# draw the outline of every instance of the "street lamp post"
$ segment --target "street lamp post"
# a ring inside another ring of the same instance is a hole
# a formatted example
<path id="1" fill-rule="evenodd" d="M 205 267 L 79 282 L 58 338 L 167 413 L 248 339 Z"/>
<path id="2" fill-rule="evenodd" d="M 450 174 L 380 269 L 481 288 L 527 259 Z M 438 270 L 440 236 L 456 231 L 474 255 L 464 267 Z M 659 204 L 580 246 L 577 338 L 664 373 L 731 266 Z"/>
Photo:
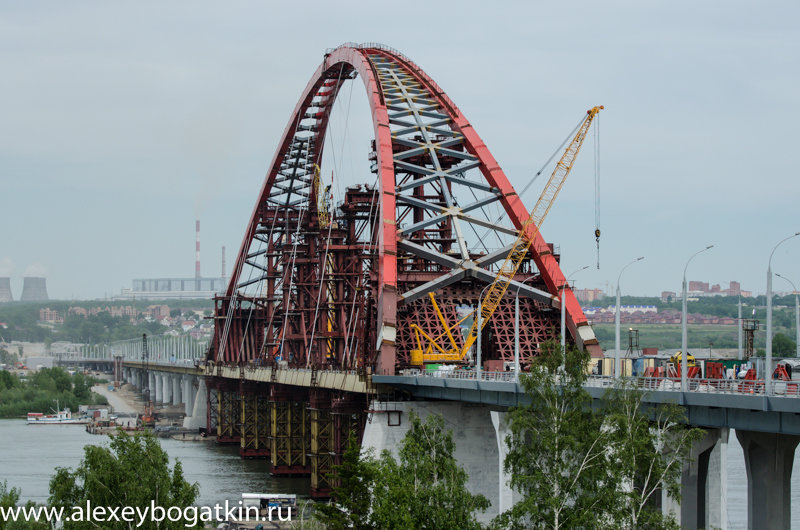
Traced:
<path id="1" fill-rule="evenodd" d="M 778 242 L 771 252 L 768 263 L 767 278 L 767 320 L 766 341 L 765 394 L 768 395 L 771 393 L 772 362 L 772 280 L 771 261 L 774 254 L 777 249 L 781 244 L 790 239 L 800 235 L 800 232 L 797 232 L 792 235 L 785 238 Z"/>
<path id="2" fill-rule="evenodd" d="M 780 274 L 776 273 L 776 277 L 777 276 L 789 282 L 792 286 L 793 291 L 795 295 L 795 313 L 796 339 L 796 358 L 800 358 L 800 296 L 798 296 L 798 291 L 795 285 L 791 280 L 784 276 Z"/>
<path id="3" fill-rule="evenodd" d="M 481 360 L 482 351 L 481 347 L 482 329 L 482 325 L 481 318 L 483 293 L 493 284 L 488 284 L 483 289 L 479 295 L 477 313 L 476 317 L 477 321 L 477 335 L 476 358 L 476 378 L 479 382 L 481 378 Z"/>
<path id="4" fill-rule="evenodd" d="M 565 296 L 565 288 L 568 284 L 569 281 L 573 276 L 582 271 L 590 267 L 587 265 L 571 273 L 565 280 L 561 287 L 561 330 L 560 328 L 561 336 L 561 350 L 564 357 L 564 362 L 566 362 L 566 323 Z"/>
<path id="5" fill-rule="evenodd" d="M 615 353 L 614 376 L 616 378 L 620 377 L 620 317 L 620 299 L 621 295 L 620 286 L 620 282 L 623 271 L 632 264 L 644 259 L 644 256 L 637 258 L 625 265 L 620 271 L 617 282 L 616 291 L 616 301 L 615 324 Z"/>
<path id="6" fill-rule="evenodd" d="M 694 253 L 689 259 L 686 264 L 683 272 L 682 289 L 682 325 L 681 348 L 681 392 L 687 392 L 688 348 L 687 323 L 687 287 L 686 274 L 689 264 L 695 256 L 714 247 L 713 243 Z"/>

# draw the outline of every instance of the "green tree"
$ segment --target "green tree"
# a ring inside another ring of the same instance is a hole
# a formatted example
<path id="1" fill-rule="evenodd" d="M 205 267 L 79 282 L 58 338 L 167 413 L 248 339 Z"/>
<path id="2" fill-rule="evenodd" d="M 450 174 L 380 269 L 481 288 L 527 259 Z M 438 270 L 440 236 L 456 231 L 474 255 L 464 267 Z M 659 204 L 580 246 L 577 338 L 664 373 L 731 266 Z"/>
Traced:
<path id="1" fill-rule="evenodd" d="M 644 402 L 646 394 L 631 384 L 622 383 L 611 390 L 605 396 L 606 403 L 604 428 L 610 432 L 609 447 L 611 451 L 611 472 L 618 487 L 613 508 L 614 527 L 626 529 L 643 528 L 680 528 L 673 516 L 663 514 L 655 504 L 656 498 L 664 490 L 673 499 L 680 501 L 680 483 L 683 466 L 689 457 L 692 444 L 703 435 L 702 430 L 685 425 L 685 412 L 678 405 L 666 404 L 648 409 Z"/>
<path id="2" fill-rule="evenodd" d="M 532 404 L 511 410 L 509 415 L 511 434 L 506 440 L 509 448 L 504 468 L 512 474 L 511 486 L 521 494 L 521 500 L 494 521 L 501 528 L 677 528 L 675 520 L 655 509 L 655 500 L 662 490 L 675 499 L 679 499 L 681 474 L 693 443 L 703 432 L 686 426 L 683 410 L 673 404 L 650 408 L 645 403 L 645 394 L 634 387 L 621 384 L 605 394 L 601 411 L 592 406 L 592 398 L 585 389 L 588 354 L 573 348 L 567 350 L 565 362 L 559 346 L 548 343 L 522 382 Z"/>
<path id="3" fill-rule="evenodd" d="M 330 530 L 353 529 L 369 530 L 372 526 L 369 518 L 372 493 L 371 488 L 376 478 L 377 464 L 374 458 L 367 456 L 362 457 L 360 446 L 356 437 L 351 436 L 348 441 L 348 446 L 343 456 L 341 465 L 333 466 L 334 473 L 329 477 L 334 485 L 332 492 L 333 499 L 330 503 L 317 506 L 315 515 L 317 520 Z"/>
<path id="4" fill-rule="evenodd" d="M 773 337 L 773 351 L 777 356 L 792 357 L 796 355 L 796 342 L 786 335 L 782 333 L 776 333 Z"/>
<path id="5" fill-rule="evenodd" d="M 15 488 L 8 489 L 7 481 L 0 482 L 0 508 L 9 508 L 17 505 L 20 497 L 20 493 L 19 489 Z M 8 528 L 9 522 L 2 518 L 0 518 L 0 530 L 4 530 Z"/>
<path id="6" fill-rule="evenodd" d="M 482 526 L 475 520 L 475 511 L 486 511 L 490 503 L 484 496 L 471 494 L 466 487 L 468 476 L 453 455 L 455 447 L 451 431 L 444 429 L 444 419 L 439 415 L 429 415 L 424 422 L 412 412 L 410 416 L 411 427 L 401 444 L 399 451 L 399 462 L 394 459 L 388 451 L 384 451 L 379 461 L 373 491 L 371 522 L 374 528 L 466 529 L 478 528 Z"/>
<path id="7" fill-rule="evenodd" d="M 26 521 L 20 518 L 16 521 L 0 518 L 0 530 L 50 530 L 50 525 L 43 521 Z M 19 489 L 15 488 L 8 489 L 7 482 L 3 481 L 0 485 L 0 508 L 10 508 L 18 505 L 21 493 Z M 32 501 L 28 501 L 24 506 L 26 508 L 33 508 L 36 506 Z"/>
<path id="8" fill-rule="evenodd" d="M 68 514 L 73 506 L 85 505 L 88 500 L 95 506 L 118 507 L 131 506 L 143 509 L 150 506 L 151 502 L 166 509 L 173 506 L 183 509 L 193 504 L 198 493 L 198 484 L 189 484 L 184 478 L 180 461 L 170 470 L 168 455 L 160 446 L 156 438 L 150 434 L 127 435 L 120 431 L 111 441 L 108 447 L 86 445 L 83 460 L 75 471 L 59 467 L 50 482 L 50 492 L 49 505 L 56 507 L 63 507 Z M 175 522 L 166 520 L 159 522 L 147 520 L 141 528 L 185 528 L 183 520 Z M 64 522 L 64 530 L 85 528 L 87 523 L 83 521 Z M 109 522 L 103 527 L 109 529 L 128 529 L 129 522 Z"/>
<path id="9" fill-rule="evenodd" d="M 589 359 L 587 352 L 572 348 L 568 349 L 565 359 L 558 344 L 546 343 L 541 355 L 531 367 L 530 375 L 520 377 L 522 385 L 531 399 L 531 405 L 514 408 L 509 412 L 510 434 L 506 439 L 509 449 L 505 462 L 505 470 L 511 474 L 510 486 L 521 494 L 521 500 L 494 521 L 501 528 L 594 528 L 607 516 L 605 512 L 615 501 L 614 496 L 616 488 L 611 477 L 607 447 L 610 441 L 610 432 L 602 427 L 602 417 L 591 410 L 591 397 L 583 387 Z"/>
<path id="10" fill-rule="evenodd" d="M 0 370 L 0 391 L 6 389 L 10 389 L 19 384 L 18 378 L 9 372 L 5 370 Z"/>
<path id="11" fill-rule="evenodd" d="M 355 440 L 350 441 L 341 466 L 337 466 L 337 485 L 334 489 L 335 503 L 317 508 L 316 519 L 330 529 L 367 529 L 371 528 L 392 529 L 476 529 L 482 527 L 475 519 L 475 511 L 485 511 L 490 502 L 483 496 L 471 494 L 466 488 L 467 474 L 453 456 L 455 446 L 451 431 L 445 430 L 443 417 L 436 415 L 428 416 L 424 422 L 412 412 L 409 419 L 410 428 L 399 447 L 399 462 L 387 450 L 377 459 L 370 454 L 362 455 Z"/>

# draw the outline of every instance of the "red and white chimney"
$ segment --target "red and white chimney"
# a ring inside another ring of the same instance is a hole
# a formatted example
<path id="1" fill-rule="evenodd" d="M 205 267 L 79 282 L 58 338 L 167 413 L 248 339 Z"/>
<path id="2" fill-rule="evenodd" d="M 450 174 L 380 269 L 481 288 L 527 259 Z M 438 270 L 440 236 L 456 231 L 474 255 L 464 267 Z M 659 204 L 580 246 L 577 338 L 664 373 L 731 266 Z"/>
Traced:
<path id="1" fill-rule="evenodd" d="M 222 246 L 221 251 L 221 277 L 223 280 L 223 284 L 226 278 L 226 265 L 225 246 Z"/>
<path id="2" fill-rule="evenodd" d="M 196 219 L 196 258 L 195 275 L 198 280 L 201 278 L 200 259 L 200 221 Z"/>

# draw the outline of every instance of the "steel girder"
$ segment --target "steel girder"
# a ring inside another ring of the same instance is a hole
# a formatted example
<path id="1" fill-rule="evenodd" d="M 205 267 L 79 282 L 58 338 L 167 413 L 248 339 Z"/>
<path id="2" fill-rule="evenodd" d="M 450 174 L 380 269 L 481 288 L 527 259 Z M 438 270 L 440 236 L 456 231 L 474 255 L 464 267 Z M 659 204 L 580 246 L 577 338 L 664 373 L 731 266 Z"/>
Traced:
<path id="1" fill-rule="evenodd" d="M 217 328 L 212 355 L 215 362 L 287 362 L 291 365 L 318 368 L 334 367 L 391 373 L 406 360 L 408 314 L 425 313 L 424 294 L 455 289 L 474 305 L 482 288 L 496 277 L 495 263 L 506 255 L 510 236 L 522 227 L 529 214 L 500 167 L 463 114 L 430 77 L 404 55 L 378 44 L 346 45 L 330 50 L 304 90 L 286 128 L 259 195 L 240 248 L 226 294 L 218 299 Z M 377 190 L 357 188 L 338 208 L 335 216 L 344 220 L 326 228 L 321 224 L 315 196 L 313 169 L 320 163 L 330 112 L 344 82 L 360 76 L 366 90 L 373 120 L 373 170 L 377 175 Z M 549 310 L 559 307 L 557 292 L 566 282 L 550 245 L 530 226 L 533 239 L 527 263 L 520 269 L 520 277 L 538 276 L 532 284 L 513 283 L 511 289 L 532 301 L 524 306 L 534 313 L 548 313 L 526 319 L 537 327 L 534 343 L 546 335 L 554 317 Z M 574 341 L 595 350 L 600 348 L 571 290 L 566 286 L 567 326 Z M 499 358 L 506 358 L 507 331 L 502 310 L 493 323 Z M 260 326 L 262 331 L 249 334 L 248 325 Z M 492 220 L 499 211 L 502 222 Z"/>
<path id="2" fill-rule="evenodd" d="M 265 385 L 250 384 L 242 382 L 240 386 L 241 417 L 240 456 L 244 458 L 270 458 L 270 445 L 269 441 L 270 427 L 269 393 Z"/>

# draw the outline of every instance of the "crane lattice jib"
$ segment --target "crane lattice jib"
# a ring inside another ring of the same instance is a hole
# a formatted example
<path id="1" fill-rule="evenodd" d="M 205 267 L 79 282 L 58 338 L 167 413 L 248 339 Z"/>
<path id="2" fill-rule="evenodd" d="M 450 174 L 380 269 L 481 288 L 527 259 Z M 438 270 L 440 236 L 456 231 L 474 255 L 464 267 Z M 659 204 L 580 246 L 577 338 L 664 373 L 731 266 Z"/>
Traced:
<path id="1" fill-rule="evenodd" d="M 501 301 L 511 281 L 519 268 L 548 213 L 554 201 L 564 184 L 585 139 L 592 121 L 603 106 L 597 106 L 587 111 L 587 115 L 576 134 L 559 161 L 532 211 L 530 216 L 523 224 L 519 231 L 517 238 L 499 271 L 494 282 L 489 287 L 480 309 L 480 325 L 482 329 L 491 318 Z M 461 357 L 463 358 L 477 339 L 478 319 L 474 319 L 462 351 Z"/>

